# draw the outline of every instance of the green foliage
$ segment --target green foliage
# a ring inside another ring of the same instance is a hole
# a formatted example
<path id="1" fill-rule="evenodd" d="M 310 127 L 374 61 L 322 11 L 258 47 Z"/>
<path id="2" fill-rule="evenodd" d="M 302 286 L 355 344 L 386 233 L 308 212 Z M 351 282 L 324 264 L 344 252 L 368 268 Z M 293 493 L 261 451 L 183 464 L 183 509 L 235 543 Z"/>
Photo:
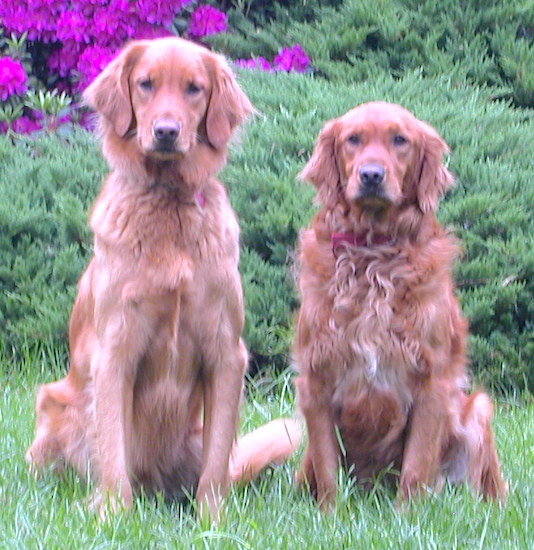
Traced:
<path id="1" fill-rule="evenodd" d="M 34 393 L 27 388 L 54 378 L 41 371 L 43 364 L 61 369 L 55 356 L 47 352 L 40 356 L 28 356 L 20 363 L 24 374 L 6 377 L 2 373 L 6 366 L 0 362 L 0 385 L 2 392 L 0 407 L 0 446 L 2 453 L 0 464 L 0 548 L 15 549 L 118 550 L 122 549 L 259 550 L 275 549 L 290 550 L 310 548 L 414 550 L 440 548 L 454 550 L 525 550 L 533 547 L 532 512 L 534 505 L 534 450 L 532 445 L 533 403 L 499 406 L 495 414 L 494 429 L 504 474 L 510 485 L 510 492 L 506 506 L 501 506 L 475 498 L 466 487 L 445 487 L 439 495 L 431 493 L 399 511 L 394 505 L 393 491 L 377 485 L 367 494 L 343 473 L 339 474 L 339 492 L 335 512 L 322 516 L 307 492 L 296 490 L 293 481 L 294 472 L 298 465 L 300 452 L 285 465 L 267 470 L 256 480 L 244 486 L 233 486 L 228 497 L 224 516 L 219 526 L 207 526 L 195 518 L 193 506 L 164 502 L 162 497 L 138 496 L 130 512 L 120 511 L 101 521 L 89 509 L 94 483 L 85 483 L 68 470 L 61 478 L 49 471 L 36 480 L 24 460 L 24 452 L 33 436 L 34 418 Z M 244 434 L 272 419 L 293 414 L 294 399 L 290 377 L 285 373 L 273 380 L 261 379 L 258 384 L 249 385 L 241 424 Z"/>
<path id="2" fill-rule="evenodd" d="M 212 41 L 218 48 L 228 51 L 229 57 L 270 56 L 283 46 L 299 42 L 311 56 L 317 74 L 331 80 L 352 81 L 371 80 L 384 71 L 399 77 L 418 68 L 427 76 L 449 75 L 452 81 L 496 86 L 494 94 L 512 98 L 515 104 L 534 107 L 534 3 L 530 0 L 503 2 L 496 0 L 447 0 L 443 2 L 406 0 L 378 0 L 374 3 L 363 0 L 347 0 L 335 3 L 309 2 L 298 20 L 285 16 L 280 7 L 275 20 L 258 28 L 240 12 L 230 13 L 230 20 L 235 32 L 214 37 Z"/>
<path id="3" fill-rule="evenodd" d="M 419 117 L 435 126 L 451 146 L 450 167 L 457 177 L 456 187 L 443 203 L 439 212 L 442 223 L 453 228 L 464 243 L 465 254 L 456 271 L 461 301 L 472 328 L 471 352 L 472 366 L 478 380 L 497 389 L 534 388 L 534 332 L 534 252 L 534 189 L 531 184 L 534 143 L 534 124 L 530 111 L 511 110 L 505 103 L 492 101 L 492 90 L 459 85 L 446 78 L 430 79 L 414 73 L 398 80 L 381 72 L 374 81 L 346 85 L 296 76 L 243 73 L 244 84 L 254 103 L 264 115 L 251 123 L 224 176 L 229 184 L 233 203 L 240 215 L 244 248 L 256 251 L 253 285 L 247 280 L 249 256 L 243 263 L 248 306 L 252 308 L 254 320 L 247 329 L 252 351 L 260 350 L 261 359 L 280 347 L 272 341 L 291 334 L 290 306 L 296 302 L 290 276 L 280 275 L 291 270 L 291 256 L 298 229 L 306 224 L 312 213 L 312 190 L 294 180 L 309 155 L 316 135 L 326 120 L 338 116 L 356 104 L 373 99 L 383 99 L 403 104 Z M 268 323 L 277 319 L 267 339 L 261 319 Z"/>
<path id="4" fill-rule="evenodd" d="M 292 321 L 297 302 L 292 272 L 292 256 L 299 229 L 307 225 L 313 212 L 313 189 L 295 180 L 312 150 L 315 137 L 326 120 L 339 116 L 354 105 L 376 98 L 400 103 L 437 128 L 451 147 L 450 167 L 457 177 L 457 185 L 440 206 L 439 215 L 441 222 L 452 227 L 464 243 L 465 254 L 457 266 L 456 275 L 463 308 L 472 325 L 471 358 L 476 379 L 498 390 L 534 388 L 534 209 L 533 167 L 534 127 L 531 111 L 510 108 L 506 103 L 493 100 L 493 89 L 461 85 L 448 78 L 429 78 L 416 71 L 398 79 L 383 72 L 370 81 L 347 84 L 306 76 L 242 71 L 239 76 L 243 86 L 261 114 L 252 119 L 233 148 L 221 178 L 226 182 L 242 228 L 241 272 L 244 280 L 246 311 L 246 340 L 256 366 L 287 364 L 291 346 Z M 5 356 L 32 344 L 51 341 L 61 347 L 64 343 L 67 321 L 77 281 L 90 253 L 91 238 L 86 226 L 86 214 L 106 170 L 95 142 L 80 130 L 67 142 L 51 135 L 13 145 L 4 137 L 0 142 L 0 249 L 3 260 L 0 270 L 0 331 Z"/>
<path id="5" fill-rule="evenodd" d="M 90 246 L 90 236 L 84 213 L 95 195 L 104 169 L 103 160 L 96 154 L 94 142 L 84 131 L 78 130 L 71 141 L 60 141 L 56 135 L 44 136 L 35 141 L 19 141 L 16 147 L 4 136 L 0 140 L 0 246 L 2 261 L 0 268 L 0 324 L 4 350 L 20 350 L 24 342 L 63 341 L 66 331 L 66 320 L 72 304 L 76 282 L 85 264 Z"/>
<path id="6" fill-rule="evenodd" d="M 340 5 L 340 0 L 248 0 L 216 0 L 212 2 L 219 9 L 225 12 L 233 12 L 249 20 L 255 24 L 261 25 L 270 20 L 290 19 L 294 21 L 308 20 L 314 17 L 316 7 L 321 5 L 325 6 Z"/>

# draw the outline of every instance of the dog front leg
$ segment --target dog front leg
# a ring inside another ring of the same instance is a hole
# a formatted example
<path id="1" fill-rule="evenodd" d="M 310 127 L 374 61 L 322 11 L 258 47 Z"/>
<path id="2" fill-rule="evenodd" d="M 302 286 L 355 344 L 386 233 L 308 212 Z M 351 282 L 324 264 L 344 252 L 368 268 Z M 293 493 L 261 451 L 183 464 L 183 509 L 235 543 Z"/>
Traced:
<path id="1" fill-rule="evenodd" d="M 337 490 L 336 476 L 339 465 L 339 451 L 335 431 L 335 425 L 332 414 L 331 397 L 325 395 L 325 385 L 319 381 L 315 380 L 310 373 L 299 377 L 295 381 L 299 404 L 306 422 L 308 437 L 308 444 L 300 471 L 297 477 L 297 482 L 307 481 L 315 495 L 322 511 L 328 512 L 333 505 Z"/>
<path id="2" fill-rule="evenodd" d="M 101 493 L 98 497 L 97 506 L 103 513 L 108 498 L 113 510 L 117 504 L 114 498 L 118 497 L 125 508 L 132 507 L 132 488 L 129 475 L 128 460 L 128 452 L 132 429 L 133 386 L 134 376 L 131 366 L 127 361 L 118 361 L 119 357 L 117 350 L 104 349 L 99 353 L 95 354 L 93 373 L 94 407 L 94 420 L 96 451 L 95 458 L 98 470 Z"/>
<path id="3" fill-rule="evenodd" d="M 235 353 L 224 353 L 220 356 L 226 358 L 225 364 L 219 360 L 212 367 L 207 369 L 204 382 L 204 410 L 203 453 L 201 473 L 196 496 L 200 505 L 201 515 L 204 515 L 204 508 L 207 504 L 207 510 L 213 522 L 219 522 L 221 503 L 229 488 L 229 460 L 232 447 L 235 440 L 238 415 L 243 383 L 243 378 L 247 361 L 247 353 L 243 343 L 240 341 Z"/>
<path id="4" fill-rule="evenodd" d="M 400 491 L 399 498 L 406 500 L 428 487 L 432 487 L 436 481 L 441 468 L 441 457 L 448 424 L 446 400 L 447 400 L 446 389 L 429 380 L 418 393 L 412 406 L 410 422 L 406 439 L 400 478 Z"/>

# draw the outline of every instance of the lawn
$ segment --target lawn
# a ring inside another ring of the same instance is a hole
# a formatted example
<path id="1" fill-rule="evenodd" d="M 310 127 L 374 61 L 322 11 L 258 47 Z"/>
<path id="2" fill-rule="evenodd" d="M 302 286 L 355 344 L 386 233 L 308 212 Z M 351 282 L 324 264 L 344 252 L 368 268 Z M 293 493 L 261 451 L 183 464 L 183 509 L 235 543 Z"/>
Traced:
<path id="1" fill-rule="evenodd" d="M 132 511 L 119 513 L 103 523 L 87 510 L 85 503 L 92 484 L 69 473 L 61 480 L 49 473 L 37 480 L 30 475 L 23 456 L 33 434 L 33 404 L 36 384 L 53 379 L 50 371 L 60 374 L 62 358 L 50 351 L 44 351 L 40 356 L 28 356 L 19 364 L 20 372 L 0 378 L 3 389 L 0 414 L 0 548 L 13 549 L 152 549 L 161 548 L 252 549 L 256 550 L 316 548 L 341 549 L 397 548 L 408 549 L 528 549 L 534 546 L 533 512 L 534 508 L 534 406 L 531 400 L 526 403 L 501 401 L 497 407 L 494 425 L 504 471 L 510 485 L 510 496 L 505 507 L 480 501 L 464 487 L 446 488 L 442 493 L 414 503 L 407 510 L 397 511 L 394 506 L 394 495 L 379 486 L 369 494 L 364 493 L 341 474 L 339 498 L 335 512 L 328 516 L 321 515 L 309 497 L 293 488 L 292 479 L 298 456 L 285 466 L 266 471 L 261 478 L 247 486 L 234 488 L 228 499 L 226 517 L 218 527 L 210 529 L 196 522 L 192 505 L 168 504 L 157 498 L 139 497 Z M 247 430 L 277 416 L 295 414 L 290 372 L 249 381 L 242 419 L 243 430 Z"/>
<path id="2" fill-rule="evenodd" d="M 534 280 L 534 128 L 531 61 L 534 50 L 531 0 L 504 3 L 452 0 L 442 3 L 387 0 L 374 4 L 358 0 L 347 0 L 338 8 L 322 7 L 307 23 L 286 17 L 264 29 L 256 29 L 234 12 L 235 30 L 215 38 L 214 46 L 235 58 L 272 54 L 287 40 L 303 43 L 311 55 L 315 74 L 298 75 L 239 70 L 239 81 L 258 111 L 231 148 L 229 162 L 221 174 L 241 223 L 241 271 L 245 293 L 246 315 L 245 337 L 257 374 L 248 381 L 240 428 L 244 433 L 273 418 L 296 414 L 291 374 L 287 369 L 297 299 L 290 265 L 298 232 L 313 214 L 312 189 L 295 181 L 323 124 L 361 102 L 378 99 L 400 103 L 437 129 L 452 149 L 446 161 L 458 181 L 439 207 L 438 218 L 462 240 L 465 253 L 454 269 L 461 305 L 470 323 L 470 361 L 474 380 L 497 395 L 494 428 L 505 477 L 511 491 L 506 506 L 482 502 L 465 487 L 447 488 L 401 510 L 395 509 L 395 495 L 379 485 L 366 494 L 340 473 L 338 503 L 332 515 L 322 515 L 308 495 L 295 489 L 292 481 L 301 450 L 288 464 L 268 471 L 250 485 L 233 488 L 227 500 L 226 516 L 216 529 L 198 523 L 193 504 L 168 503 L 159 498 L 137 497 L 133 509 L 100 522 L 85 506 L 94 485 L 68 472 L 61 480 L 47 472 L 37 480 L 30 474 L 23 456 L 33 437 L 36 386 L 64 375 L 67 362 L 64 353 L 66 325 L 78 278 L 92 250 L 86 215 L 106 170 L 95 137 L 80 129 L 71 133 L 0 139 L 0 438 L 0 550 L 7 549 L 296 549 L 468 549 L 523 550 L 534 548 Z M 291 2 L 304 12 L 320 1 Z M 235 6 L 254 4 L 240 0 Z"/>

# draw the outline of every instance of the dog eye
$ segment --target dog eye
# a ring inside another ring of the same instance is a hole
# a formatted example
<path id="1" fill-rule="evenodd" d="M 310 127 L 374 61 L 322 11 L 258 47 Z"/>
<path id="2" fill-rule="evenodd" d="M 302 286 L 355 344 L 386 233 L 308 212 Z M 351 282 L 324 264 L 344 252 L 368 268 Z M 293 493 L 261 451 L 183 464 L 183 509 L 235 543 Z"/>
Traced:
<path id="1" fill-rule="evenodd" d="M 354 134 L 355 135 L 351 135 L 347 138 L 347 142 L 352 145 L 357 145 L 360 143 L 360 139 L 359 136 Z"/>
<path id="2" fill-rule="evenodd" d="M 146 91 L 150 91 L 153 89 L 153 85 L 151 80 L 149 79 L 143 79 L 139 81 L 139 85 L 142 89 Z"/>
<path id="3" fill-rule="evenodd" d="M 404 145 L 408 141 L 405 137 L 399 134 L 394 136 L 393 141 L 394 145 L 399 145 L 397 146 Z"/>
<path id="4" fill-rule="evenodd" d="M 189 95 L 194 95 L 198 94 L 201 90 L 201 88 L 194 83 L 189 83 L 189 84 L 186 89 L 186 93 Z"/>

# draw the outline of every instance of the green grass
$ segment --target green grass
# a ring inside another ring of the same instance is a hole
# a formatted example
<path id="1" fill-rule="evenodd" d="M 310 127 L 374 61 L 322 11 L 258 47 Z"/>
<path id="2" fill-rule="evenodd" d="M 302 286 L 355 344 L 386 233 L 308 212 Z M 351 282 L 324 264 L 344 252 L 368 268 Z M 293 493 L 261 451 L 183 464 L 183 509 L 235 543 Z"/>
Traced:
<path id="1" fill-rule="evenodd" d="M 192 507 L 164 503 L 161 499 L 138 497 L 133 511 L 121 513 L 101 523 L 85 507 L 92 486 L 70 473 L 60 480 L 49 473 L 37 480 L 29 474 L 23 456 L 33 436 L 33 405 L 36 385 L 51 379 L 62 372 L 61 358 L 46 351 L 37 357 L 27 356 L 11 376 L 0 375 L 0 385 L 3 389 L 0 406 L 0 548 L 13 549 L 157 549 L 161 548 L 198 549 L 368 549 L 372 548 L 389 549 L 473 549 L 520 550 L 534 547 L 533 513 L 534 509 L 534 404 L 499 402 L 494 425 L 504 471 L 510 485 L 510 495 L 506 507 L 481 502 L 464 487 L 447 488 L 439 495 L 432 495 L 400 512 L 393 507 L 394 495 L 380 487 L 368 494 L 353 486 L 344 476 L 340 476 L 340 492 L 336 511 L 328 516 L 321 515 L 310 498 L 292 487 L 292 475 L 298 461 L 298 455 L 286 466 L 266 471 L 260 479 L 247 486 L 234 488 L 228 499 L 226 517 L 217 529 L 205 529 L 195 519 Z M 290 374 L 286 372 L 275 377 L 266 376 L 249 384 L 241 427 L 246 431 L 274 417 L 293 414 L 294 402 Z"/>

